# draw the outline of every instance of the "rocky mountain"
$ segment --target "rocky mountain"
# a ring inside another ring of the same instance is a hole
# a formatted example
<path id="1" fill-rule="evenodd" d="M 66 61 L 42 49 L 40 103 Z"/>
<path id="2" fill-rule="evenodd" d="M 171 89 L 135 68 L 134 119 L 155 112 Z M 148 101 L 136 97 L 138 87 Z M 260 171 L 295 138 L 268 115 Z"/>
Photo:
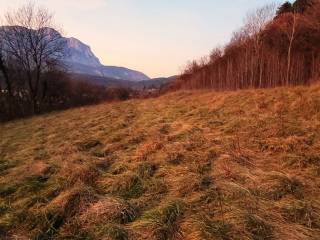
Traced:
<path id="1" fill-rule="evenodd" d="M 110 66 L 106 66 L 101 64 L 99 59 L 95 56 L 90 47 L 79 40 L 75 38 L 65 38 L 65 62 L 69 69 L 73 73 L 82 74 L 117 79 L 133 81 L 140 81 L 149 80 L 149 77 L 144 74 L 140 72 L 123 67 Z"/>
<path id="2" fill-rule="evenodd" d="M 70 38 L 65 38 L 65 53 L 66 61 L 73 63 L 78 64 L 94 67 L 98 67 L 102 65 L 101 64 L 98 58 L 94 55 L 89 46 L 83 43 L 77 39 L 72 37 Z"/>
<path id="3" fill-rule="evenodd" d="M 123 67 L 111 66 L 107 66 L 103 65 L 100 61 L 94 54 L 89 46 L 77 39 L 72 37 L 71 38 L 61 37 L 62 42 L 64 51 L 63 56 L 63 60 L 69 72 L 73 74 L 77 74 L 90 75 L 98 77 L 102 77 L 116 79 L 128 81 L 140 81 L 149 80 L 150 78 L 144 74 L 138 71 L 133 70 Z M 49 28 L 45 28 L 46 34 L 50 37 L 54 37 L 61 36 L 60 33 L 53 29 Z M 11 34 L 10 28 L 14 28 L 10 26 L 0 26 L 0 34 Z M 19 28 L 23 31 L 22 27 Z"/>

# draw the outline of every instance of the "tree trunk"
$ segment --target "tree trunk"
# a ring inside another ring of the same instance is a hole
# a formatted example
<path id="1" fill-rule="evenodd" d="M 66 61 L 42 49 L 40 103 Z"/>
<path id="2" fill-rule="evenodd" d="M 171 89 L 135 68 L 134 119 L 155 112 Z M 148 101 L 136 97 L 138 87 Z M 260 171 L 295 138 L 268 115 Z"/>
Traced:
<path id="1" fill-rule="evenodd" d="M 6 66 L 5 66 L 2 58 L 1 57 L 0 55 L 0 69 L 4 77 L 5 83 L 6 83 L 8 92 L 10 97 L 12 97 L 13 96 L 11 83 L 9 78 Z"/>
<path id="2" fill-rule="evenodd" d="M 296 13 L 293 13 L 293 24 L 291 34 L 289 41 L 288 53 L 287 58 L 287 65 L 286 80 L 286 84 L 288 87 L 290 78 L 291 62 L 292 48 L 295 35 L 296 27 Z"/>

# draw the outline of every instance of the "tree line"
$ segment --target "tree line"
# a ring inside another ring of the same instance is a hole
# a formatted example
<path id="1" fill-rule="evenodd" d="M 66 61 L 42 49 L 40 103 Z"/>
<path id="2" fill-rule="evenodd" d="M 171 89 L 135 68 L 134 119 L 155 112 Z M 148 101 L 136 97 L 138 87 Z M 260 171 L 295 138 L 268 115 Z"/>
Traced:
<path id="1" fill-rule="evenodd" d="M 128 89 L 106 89 L 102 87 L 91 85 L 83 81 L 76 81 L 68 74 L 67 67 L 63 62 L 65 52 L 64 49 L 65 44 L 62 36 L 54 22 L 53 16 L 48 9 L 38 7 L 33 4 L 28 4 L 16 10 L 10 11 L 3 16 L 4 20 L 0 27 L 0 121 L 4 121 L 17 118 L 28 116 L 45 112 L 90 104 L 95 104 L 104 100 L 123 99 L 127 99 L 131 93 Z"/>
<path id="2" fill-rule="evenodd" d="M 190 89 L 205 88 L 219 90 L 230 90 L 250 88 L 261 88 L 281 86 L 307 85 L 318 79 L 320 74 L 320 0 L 297 0 L 293 3 L 287 2 L 283 4 L 278 8 L 274 5 L 265 6 L 249 13 L 246 18 L 243 26 L 237 31 L 233 33 L 232 38 L 226 46 L 215 48 L 208 57 L 204 57 L 197 61 L 193 61 L 188 63 L 185 69 L 175 84 L 174 88 L 186 88 Z"/>

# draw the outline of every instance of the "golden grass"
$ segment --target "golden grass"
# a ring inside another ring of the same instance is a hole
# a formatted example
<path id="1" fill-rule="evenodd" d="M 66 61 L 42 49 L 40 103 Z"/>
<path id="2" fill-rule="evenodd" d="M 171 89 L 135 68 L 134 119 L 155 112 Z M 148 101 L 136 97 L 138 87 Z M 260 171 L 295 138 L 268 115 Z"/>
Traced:
<path id="1" fill-rule="evenodd" d="M 316 85 L 311 87 L 281 88 L 262 90 L 249 90 L 234 92 L 182 91 L 165 95 L 155 99 L 137 100 L 79 108 L 11 122 L 0 125 L 0 239 L 177 239 L 320 239 L 320 86 Z"/>

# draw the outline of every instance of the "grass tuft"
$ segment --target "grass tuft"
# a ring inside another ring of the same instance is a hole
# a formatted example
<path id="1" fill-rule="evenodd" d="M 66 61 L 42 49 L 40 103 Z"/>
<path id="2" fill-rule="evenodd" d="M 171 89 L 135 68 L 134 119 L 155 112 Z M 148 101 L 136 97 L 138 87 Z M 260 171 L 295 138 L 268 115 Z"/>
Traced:
<path id="1" fill-rule="evenodd" d="M 29 193 L 33 192 L 34 193 L 38 192 L 47 186 L 47 184 L 46 184 L 49 178 L 48 176 L 29 176 L 31 177 L 27 177 L 20 188 L 19 187 L 19 192 L 21 192 L 23 194 Z"/>
<path id="2" fill-rule="evenodd" d="M 153 232 L 154 237 L 158 240 L 169 240 L 182 235 L 179 225 L 179 221 L 183 214 L 183 204 L 180 202 L 172 202 L 158 209 L 147 212 L 143 217 L 145 221 L 146 226 L 151 227 Z"/>
<path id="3" fill-rule="evenodd" d="M 184 156 L 182 153 L 169 153 L 167 157 L 167 162 L 170 164 L 174 165 L 178 165 L 182 163 L 185 157 Z"/>
<path id="4" fill-rule="evenodd" d="M 164 125 L 160 127 L 159 132 L 162 134 L 166 135 L 170 133 L 171 127 L 169 124 L 164 124 Z"/>
<path id="5" fill-rule="evenodd" d="M 58 233 L 56 237 L 54 237 L 58 240 L 95 240 L 96 238 L 92 232 L 87 229 L 83 228 L 83 225 L 76 219 L 71 221 L 70 221 L 65 224 Z"/>
<path id="6" fill-rule="evenodd" d="M 247 214 L 245 217 L 245 222 L 246 230 L 250 233 L 253 240 L 266 240 L 273 239 L 273 228 L 262 219 L 259 217 L 255 215 L 251 214 Z"/>
<path id="7" fill-rule="evenodd" d="M 302 199 L 304 198 L 304 194 L 303 190 L 304 188 L 303 184 L 297 179 L 295 178 L 291 178 L 284 176 L 282 176 L 278 178 L 279 181 L 277 185 L 273 187 L 273 189 L 271 193 L 272 199 L 276 200 L 280 200 L 281 199 L 285 196 L 289 194 L 293 196 L 297 199 Z"/>
<path id="8" fill-rule="evenodd" d="M 202 216 L 200 220 L 200 229 L 202 237 L 205 239 L 227 240 L 231 239 L 230 235 L 231 229 L 231 225 L 219 220 L 213 220 L 211 219 L 207 216 Z"/>
<path id="9" fill-rule="evenodd" d="M 82 224 L 86 226 L 99 223 L 103 224 L 106 223 L 127 224 L 134 221 L 136 219 L 137 215 L 136 209 L 128 202 L 118 198 L 106 197 L 108 198 L 103 198 L 89 206 L 87 210 L 81 215 L 80 219 Z"/>
<path id="10" fill-rule="evenodd" d="M 112 193 L 117 195 L 125 199 L 137 198 L 141 196 L 145 191 L 145 188 L 144 183 L 141 177 L 137 175 L 133 174 L 129 174 L 125 176 L 113 186 L 112 187 Z"/>
<path id="11" fill-rule="evenodd" d="M 128 233 L 122 226 L 116 225 L 112 225 L 107 227 L 107 233 L 108 237 L 112 240 L 128 240 Z"/>
<path id="12" fill-rule="evenodd" d="M 16 185 L 11 185 L 4 184 L 0 185 L 0 197 L 7 197 L 11 195 L 17 191 L 18 190 L 18 186 Z"/>
<path id="13" fill-rule="evenodd" d="M 71 190 L 61 193 L 54 199 L 50 203 L 47 207 L 43 209 L 37 210 L 34 213 L 30 212 L 30 215 L 26 217 L 27 221 L 33 223 L 30 226 L 30 231 L 32 231 L 34 238 L 32 239 L 49 239 L 53 236 L 57 234 L 59 230 L 65 223 L 79 212 L 83 207 L 91 202 L 95 201 L 96 197 L 95 193 L 93 189 L 84 185 L 78 185 Z"/>
<path id="14" fill-rule="evenodd" d="M 13 162 L 2 159 L 0 161 L 0 175 L 2 175 L 6 174 L 8 169 L 15 167 L 15 164 Z"/>
<path id="15" fill-rule="evenodd" d="M 157 165 L 150 163 L 146 162 L 144 163 L 143 163 L 138 166 L 137 173 L 141 178 L 148 178 L 153 177 L 153 176 L 155 173 L 158 167 L 157 166 Z"/>
<path id="16" fill-rule="evenodd" d="M 79 151 L 90 151 L 92 149 L 102 145 L 102 144 L 99 140 L 91 139 L 93 140 L 89 140 L 82 142 L 78 143 L 77 146 Z"/>
<path id="17" fill-rule="evenodd" d="M 291 222 L 300 224 L 310 228 L 320 229 L 320 214 L 319 209 L 316 209 L 311 203 L 303 201 L 294 201 L 294 202 L 286 204 L 281 208 L 281 213 L 285 220 Z"/>

